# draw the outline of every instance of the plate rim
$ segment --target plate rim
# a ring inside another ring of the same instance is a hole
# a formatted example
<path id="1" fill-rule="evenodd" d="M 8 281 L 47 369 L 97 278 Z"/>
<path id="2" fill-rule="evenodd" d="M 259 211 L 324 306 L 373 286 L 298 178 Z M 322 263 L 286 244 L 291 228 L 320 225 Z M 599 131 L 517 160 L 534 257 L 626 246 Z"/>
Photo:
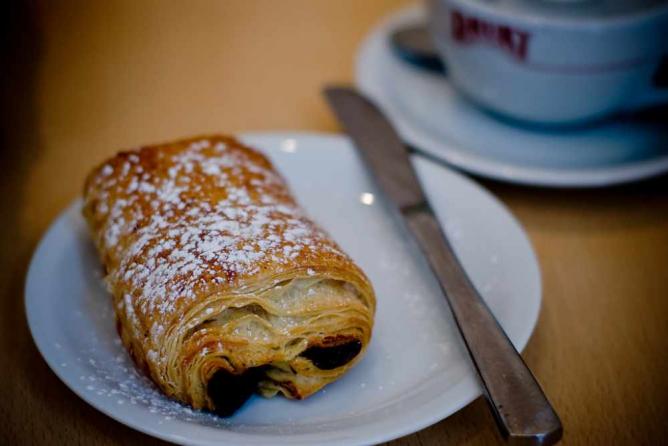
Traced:
<path id="1" fill-rule="evenodd" d="M 34 278 L 37 259 L 41 257 L 50 234 L 58 230 L 68 217 L 73 208 L 81 206 L 82 200 L 80 196 L 75 199 L 56 216 L 42 235 L 32 254 L 26 276 L 24 287 L 24 307 L 28 327 L 34 343 L 43 359 L 58 379 L 79 398 L 103 414 L 122 424 L 145 434 L 170 442 L 178 442 L 182 444 L 209 445 L 215 442 L 207 440 L 199 441 L 190 437 L 183 437 L 170 433 L 164 433 L 156 427 L 144 424 L 130 417 L 124 418 L 107 409 L 106 405 L 93 398 L 88 398 L 86 393 L 66 378 L 58 366 L 56 358 L 45 354 L 46 336 L 39 336 L 40 330 L 35 319 L 38 315 L 31 311 L 32 300 L 30 291 Z M 523 350 L 529 342 L 538 322 L 542 306 L 542 276 L 535 250 L 527 233 L 515 216 L 505 205 L 489 191 L 465 175 L 441 165 L 435 164 L 447 175 L 466 184 L 499 208 L 509 220 L 527 245 L 532 265 L 535 270 L 538 290 L 535 306 L 535 311 L 527 322 L 521 337 L 518 337 L 519 351 Z M 460 410 L 482 394 L 473 376 L 467 375 L 455 386 L 461 393 L 455 404 L 449 404 L 450 410 L 432 412 L 430 416 L 423 416 L 419 422 L 405 423 L 401 429 L 394 430 L 389 434 L 379 431 L 366 433 L 364 438 L 357 438 L 347 444 L 372 444 L 388 441 L 414 433 L 445 419 Z M 236 133 L 240 139 L 248 138 L 313 138 L 352 143 L 346 135 L 337 133 L 310 131 L 285 131 L 254 131 Z M 229 441 L 242 440 L 252 445 L 269 444 L 276 444 L 265 434 L 225 431 L 226 438 L 217 439 L 215 444 L 224 444 Z M 288 435 L 293 444 L 311 444 L 318 434 L 308 433 Z M 197 429 L 220 430 L 210 426 L 198 425 Z M 429 163 L 435 163 L 427 158 L 417 156 Z M 333 444 L 333 440 L 329 438 L 323 442 Z"/>
<path id="2" fill-rule="evenodd" d="M 401 118 L 406 115 L 388 96 L 379 85 L 377 78 L 372 69 L 368 68 L 369 62 L 378 58 L 376 46 L 399 22 L 410 19 L 424 13 L 422 5 L 414 4 L 397 9 L 382 17 L 363 38 L 355 57 L 354 78 L 358 88 L 377 102 L 392 119 L 402 135 L 416 150 L 434 158 L 436 162 L 446 163 L 451 167 L 486 178 L 519 185 L 568 189 L 573 188 L 597 188 L 624 184 L 651 178 L 668 172 L 668 153 L 662 157 L 630 163 L 621 163 L 614 167 L 564 169 L 523 166 L 489 158 L 468 152 L 462 144 L 452 141 L 440 142 L 433 136 L 413 125 L 410 119 Z"/>

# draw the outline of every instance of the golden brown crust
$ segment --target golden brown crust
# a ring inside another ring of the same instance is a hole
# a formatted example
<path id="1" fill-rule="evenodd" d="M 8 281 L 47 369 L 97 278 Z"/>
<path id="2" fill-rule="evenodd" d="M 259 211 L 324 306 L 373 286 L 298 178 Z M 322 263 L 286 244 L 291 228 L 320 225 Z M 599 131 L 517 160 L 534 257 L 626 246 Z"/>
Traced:
<path id="1" fill-rule="evenodd" d="M 135 361 L 166 394 L 199 408 L 215 409 L 213 402 L 206 392 L 207 383 L 219 369 L 237 375 L 257 366 L 267 368 L 259 388 L 265 396 L 280 392 L 291 398 L 304 398 L 343 374 L 361 357 L 333 370 L 320 370 L 299 354 L 309 347 L 335 345 L 336 338 L 361 341 L 363 352 L 370 339 L 376 300 L 367 277 L 327 235 L 306 217 L 267 158 L 228 136 L 206 136 L 122 152 L 96 168 L 86 180 L 84 213 L 104 265 L 123 342 Z"/>

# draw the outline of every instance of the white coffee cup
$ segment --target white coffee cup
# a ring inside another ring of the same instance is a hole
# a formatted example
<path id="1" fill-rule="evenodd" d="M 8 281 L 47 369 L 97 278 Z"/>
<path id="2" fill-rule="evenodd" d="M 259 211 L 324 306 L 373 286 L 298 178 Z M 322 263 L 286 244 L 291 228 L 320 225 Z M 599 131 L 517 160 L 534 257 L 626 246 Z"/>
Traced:
<path id="1" fill-rule="evenodd" d="M 441 57 L 445 59 L 450 79 L 459 90 L 474 101 L 493 111 L 516 119 L 549 124 L 581 123 L 617 112 L 639 108 L 668 101 L 668 1 L 650 0 L 428 0 L 428 16 L 430 32 Z"/>

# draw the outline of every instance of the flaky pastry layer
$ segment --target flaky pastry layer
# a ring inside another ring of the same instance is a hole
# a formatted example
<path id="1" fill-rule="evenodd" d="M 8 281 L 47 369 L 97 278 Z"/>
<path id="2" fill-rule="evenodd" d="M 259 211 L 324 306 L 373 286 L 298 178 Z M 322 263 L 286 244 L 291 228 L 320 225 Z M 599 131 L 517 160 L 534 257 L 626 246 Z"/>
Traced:
<path id="1" fill-rule="evenodd" d="M 255 390 L 266 397 L 280 393 L 290 398 L 303 399 L 339 377 L 360 360 L 370 340 L 375 306 L 374 292 L 366 276 L 323 230 L 312 222 L 293 199 L 286 184 L 265 156 L 227 136 L 208 136 L 145 147 L 120 153 L 95 169 L 86 180 L 83 210 L 106 272 L 106 281 L 113 298 L 120 337 L 134 360 L 166 395 L 198 408 L 205 408 L 228 416 Z"/>

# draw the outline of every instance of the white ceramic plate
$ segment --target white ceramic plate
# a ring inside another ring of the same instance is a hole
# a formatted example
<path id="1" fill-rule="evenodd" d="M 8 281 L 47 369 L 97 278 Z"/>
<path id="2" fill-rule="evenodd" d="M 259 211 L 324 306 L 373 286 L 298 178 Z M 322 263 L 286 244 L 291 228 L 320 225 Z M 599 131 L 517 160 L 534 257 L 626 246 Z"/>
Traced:
<path id="1" fill-rule="evenodd" d="M 199 445 L 242 444 L 252 445 L 345 444 L 371 444 L 406 435 L 445 418 L 481 394 L 446 303 L 426 265 L 387 212 L 349 141 L 342 136 L 296 133 L 246 134 L 243 139 L 267 153 L 288 181 L 297 198 L 314 219 L 322 224 L 370 277 L 379 298 L 373 339 L 364 360 L 344 377 L 305 401 L 253 397 L 233 418 L 225 419 L 188 409 L 160 395 L 147 380 L 139 376 L 121 346 L 115 330 L 110 298 L 100 282 L 100 267 L 80 213 L 80 201 L 75 202 L 52 225 L 35 252 L 27 278 L 26 304 L 29 326 L 39 350 L 55 373 L 80 397 L 110 417 L 141 431 L 172 442 Z M 541 296 L 540 274 L 534 253 L 521 227 L 501 203 L 469 179 L 423 159 L 413 159 L 435 209 L 471 277 L 517 348 L 525 347 L 538 317 Z"/>
<path id="2" fill-rule="evenodd" d="M 549 131 L 526 127 L 500 120 L 476 107 L 457 93 L 445 76 L 431 73 L 412 66 L 400 60 L 393 54 L 389 45 L 388 37 L 394 29 L 403 25 L 423 22 L 423 10 L 419 7 L 410 7 L 390 16 L 372 31 L 361 46 L 357 59 L 356 77 L 359 88 L 381 105 L 406 141 L 428 154 L 462 169 L 483 176 L 515 183 L 556 187 L 593 187 L 610 185 L 643 179 L 668 171 L 668 125 L 657 122 L 653 124 L 625 121 L 619 118 L 584 129 L 556 130 Z"/>

